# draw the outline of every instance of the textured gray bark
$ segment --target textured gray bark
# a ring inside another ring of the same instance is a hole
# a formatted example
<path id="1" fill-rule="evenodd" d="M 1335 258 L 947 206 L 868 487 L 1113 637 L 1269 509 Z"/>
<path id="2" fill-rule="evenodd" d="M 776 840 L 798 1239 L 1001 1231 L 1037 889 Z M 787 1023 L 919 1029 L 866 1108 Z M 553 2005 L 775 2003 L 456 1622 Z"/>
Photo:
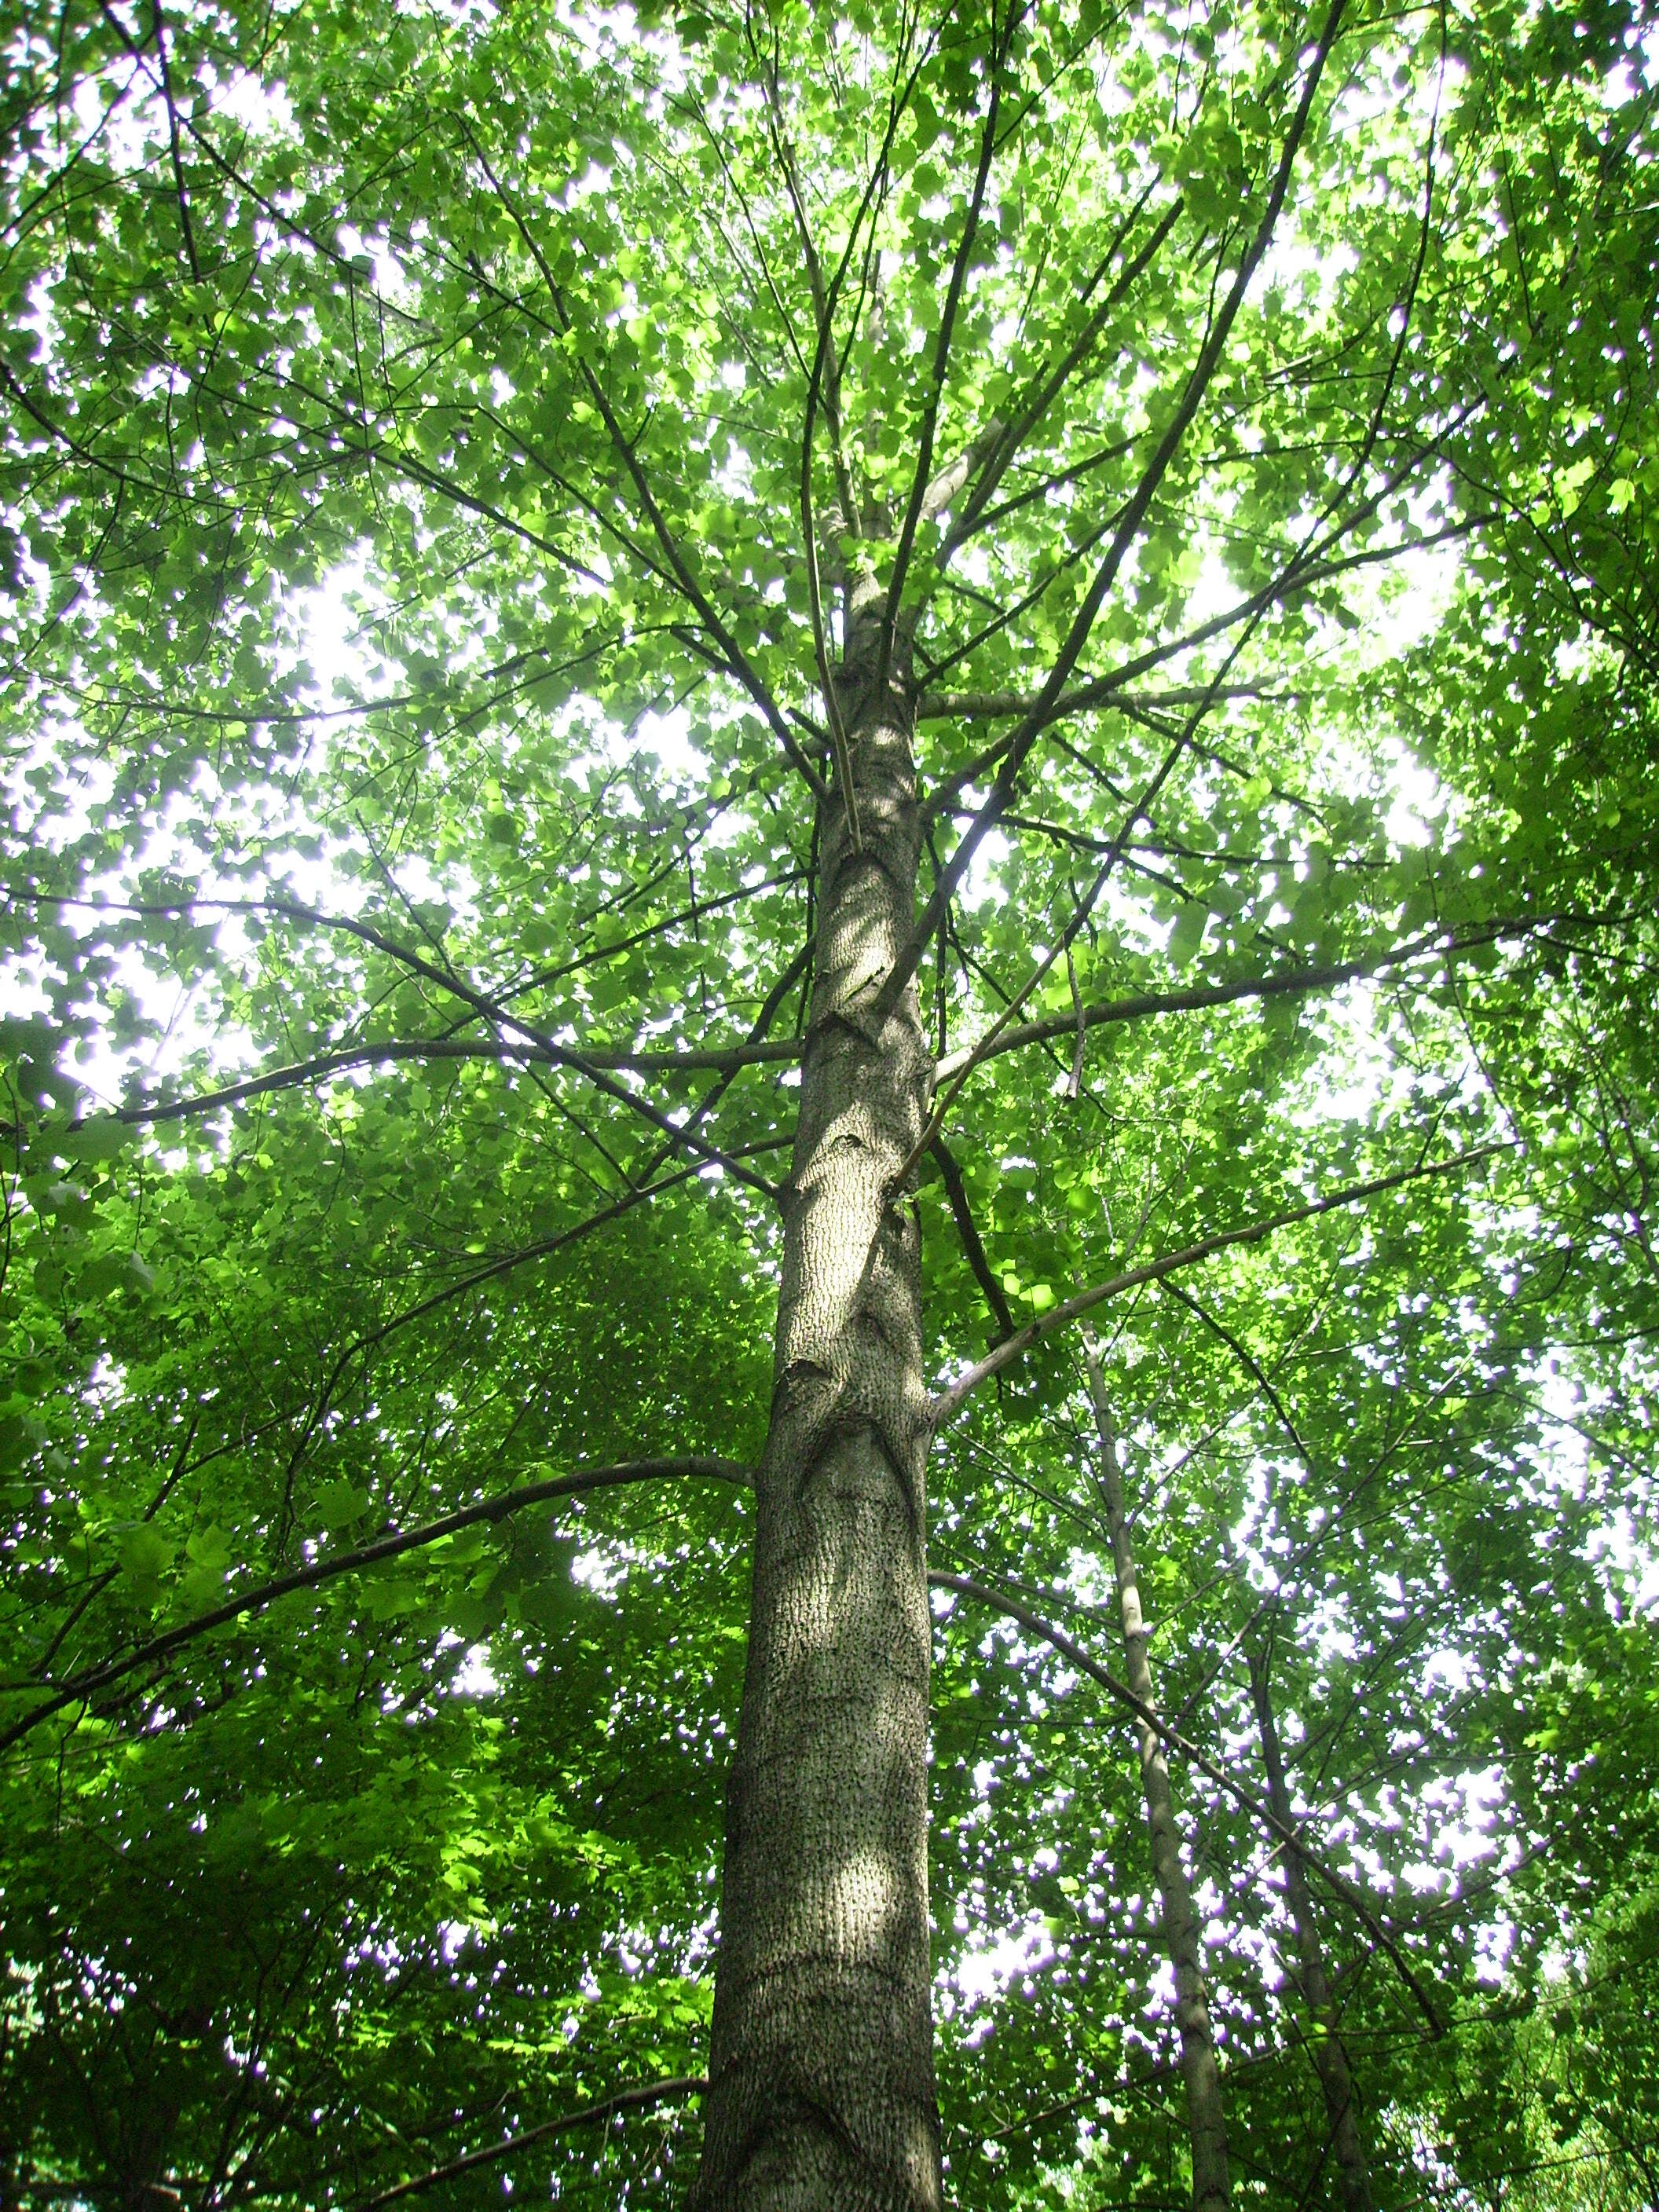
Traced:
<path id="1" fill-rule="evenodd" d="M 1310 2046 L 1326 2105 L 1333 2148 L 1340 2173 L 1345 2212 L 1374 2212 L 1368 2166 L 1359 2129 L 1352 2079 L 1331 1996 L 1304 1869 L 1294 1852 L 1285 1856 L 1286 1896 L 1296 1931 L 1302 1987 L 1315 2026 Z M 1276 1819 L 1287 1828 L 1295 1826 L 1271 1698 L 1267 1655 L 1259 1653 L 1249 1659 L 1251 1684 L 1268 1785 L 1269 1803 Z"/>
<path id="2" fill-rule="evenodd" d="M 769 1436 L 758 1476 L 749 1656 L 738 1739 L 730 1773 L 720 1940 L 703 2156 L 691 2203 L 699 2212 L 928 2212 L 940 2202 L 939 2136 L 933 2065 L 927 1864 L 927 1724 L 931 1626 L 926 1583 L 923 1478 L 929 1431 L 919 1309 L 919 1230 L 913 1206 L 893 1185 L 925 1125 L 932 1070 L 913 988 L 876 1035 L 867 1013 L 914 926 L 919 836 L 907 671 L 872 696 L 877 596 L 854 607 L 839 691 L 849 736 L 863 849 L 854 854 L 842 810 L 826 811 L 822 836 L 815 975 L 786 1223 Z"/>
<path id="3" fill-rule="evenodd" d="M 1204 1976 L 1199 1929 L 1180 1850 L 1166 1761 L 1160 1737 L 1144 1723 L 1138 1730 L 1141 1772 L 1155 1877 L 1161 1901 L 1165 1942 L 1176 1979 L 1176 2008 L 1191 2145 L 1194 2203 L 1196 2212 L 1218 2212 L 1229 2201 L 1229 2172 L 1223 2101 Z M 1125 1508 L 1114 1425 L 1096 1351 L 1088 1344 L 1085 1356 L 1099 1441 L 1100 1486 L 1107 1510 L 1124 1638 L 1127 1685 L 1144 1705 L 1155 1706 L 1138 1581 Z"/>

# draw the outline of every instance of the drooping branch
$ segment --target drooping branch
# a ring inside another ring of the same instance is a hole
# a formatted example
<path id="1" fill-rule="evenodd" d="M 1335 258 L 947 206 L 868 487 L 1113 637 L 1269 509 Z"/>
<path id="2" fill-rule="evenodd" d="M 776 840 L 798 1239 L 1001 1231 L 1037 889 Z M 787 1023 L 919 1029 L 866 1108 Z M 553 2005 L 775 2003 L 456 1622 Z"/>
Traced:
<path id="1" fill-rule="evenodd" d="M 1420 1181 L 1459 1172 L 1483 1160 L 1516 1149 L 1511 1142 L 1491 1142 L 1438 1163 L 1416 1166 L 1351 1186 L 1251 1224 L 1213 1234 L 1169 1255 L 1126 1271 L 1063 1302 L 990 1352 L 933 1401 L 933 1420 L 935 1432 L 951 1419 L 974 1390 L 1041 1341 L 1115 1296 L 1198 1263 L 1220 1251 L 1262 1241 L 1285 1228 Z"/>
<path id="2" fill-rule="evenodd" d="M 439 1543 L 476 1525 L 494 1525 L 536 1505 L 607 1489 L 677 1478 L 703 1478 L 749 1487 L 753 1477 L 747 1467 L 709 1455 L 631 1461 L 526 1485 L 408 1530 L 389 1533 L 354 1551 L 325 1557 L 236 1594 L 218 1606 L 150 1639 L 127 1654 L 47 1686 L 50 1694 L 0 1735 L 0 1753 L 9 1748 L 53 1714 L 164 1658 L 222 1626 L 270 1607 L 282 1598 Z"/>
<path id="3" fill-rule="evenodd" d="M 1355 1914 L 1374 1942 L 1392 1960 L 1437 2039 L 1446 2032 L 1438 2010 L 1413 1966 L 1358 1889 L 1306 1844 L 1294 1828 L 1282 1826 L 1270 1808 L 1237 1783 L 1229 1772 L 1139 1698 L 1064 1632 L 1018 1599 L 967 1578 L 940 1571 L 929 1571 L 929 1586 L 951 1589 L 992 1611 L 1003 1613 L 1044 1641 L 1224 1791 L 1300 1859 Z"/>
<path id="4" fill-rule="evenodd" d="M 939 1168 L 953 1220 L 966 1257 L 985 1297 L 1003 1340 L 1013 1335 L 1016 1326 L 1003 1289 L 991 1266 L 971 1210 L 960 1169 L 940 1134 L 934 1133 L 929 1149 Z"/>

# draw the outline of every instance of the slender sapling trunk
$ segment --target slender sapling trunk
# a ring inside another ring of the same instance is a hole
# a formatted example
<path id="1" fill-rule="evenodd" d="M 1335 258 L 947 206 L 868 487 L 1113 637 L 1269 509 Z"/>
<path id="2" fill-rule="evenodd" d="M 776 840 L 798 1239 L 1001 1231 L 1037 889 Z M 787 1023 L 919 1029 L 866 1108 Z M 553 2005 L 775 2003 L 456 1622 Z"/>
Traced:
<path id="1" fill-rule="evenodd" d="M 1176 1982 L 1176 2013 L 1188 2106 L 1195 2212 L 1218 2212 L 1229 2201 L 1228 2160 L 1221 2086 L 1207 2002 L 1197 1919 L 1181 1856 L 1166 1759 L 1159 1736 L 1143 1723 L 1139 1729 L 1139 1758 L 1155 1878 L 1160 1898 L 1165 1942 Z M 1137 1575 L 1125 1508 L 1115 1430 L 1096 1346 L 1085 1340 L 1085 1357 L 1099 1443 L 1100 1484 L 1108 1516 L 1123 1632 L 1127 1684 L 1144 1705 L 1155 1706 Z"/>
<path id="2" fill-rule="evenodd" d="M 1286 1897 L 1295 1929 L 1303 1991 L 1314 2023 L 1310 2048 L 1326 2105 L 1332 2143 L 1340 2174 L 1345 2212 L 1373 2212 L 1373 2199 L 1347 2055 L 1340 2038 L 1304 1865 L 1294 1851 L 1284 1856 Z M 1295 1826 L 1270 1692 L 1267 1653 L 1249 1656 L 1251 1686 L 1267 1775 L 1269 1806 L 1282 1827 Z"/>

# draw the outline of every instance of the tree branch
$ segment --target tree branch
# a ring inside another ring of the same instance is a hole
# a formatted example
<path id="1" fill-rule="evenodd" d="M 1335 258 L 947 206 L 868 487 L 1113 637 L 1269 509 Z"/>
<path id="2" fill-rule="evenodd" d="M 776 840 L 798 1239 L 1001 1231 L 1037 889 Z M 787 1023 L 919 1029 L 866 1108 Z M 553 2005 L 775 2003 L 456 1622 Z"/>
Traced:
<path id="1" fill-rule="evenodd" d="M 1574 917 L 1559 915 L 1539 919 L 1511 918 L 1474 926 L 1450 935 L 1439 930 L 1375 957 L 1162 994 L 1143 994 L 1085 1006 L 1081 1023 L 1085 1029 L 1139 1018 L 1224 1006 L 1253 1000 L 1300 995 L 1338 988 L 1347 982 L 1371 978 L 1418 960 L 1478 950 L 1510 937 L 1532 936 L 1571 919 L 1600 926 L 1621 915 Z M 951 1080 L 975 1055 L 982 1059 L 1073 1034 L 1079 1025 L 1075 1012 L 1023 1024 L 1000 1033 L 988 1049 L 964 1046 L 939 1060 L 934 1073 L 936 1084 Z"/>
<path id="2" fill-rule="evenodd" d="M 807 384 L 801 436 L 799 501 L 815 653 L 830 725 L 831 742 L 853 853 L 862 852 L 862 836 L 847 737 L 829 657 L 811 478 L 818 392 L 823 385 L 843 528 L 850 533 L 859 524 L 852 483 L 842 453 L 839 411 L 839 362 L 833 343 L 834 314 L 862 227 L 885 176 L 898 125 L 906 112 L 926 57 L 925 52 L 892 96 L 880 152 L 867 180 L 832 281 L 826 291 L 796 179 L 793 157 L 779 149 L 807 261 L 817 325 L 815 351 Z M 769 85 L 774 108 L 778 104 L 775 69 Z"/>
<path id="3" fill-rule="evenodd" d="M 888 583 L 872 689 L 878 698 L 884 693 L 890 661 L 895 628 L 917 529 L 933 473 L 933 455 L 956 319 L 977 231 L 995 144 L 995 129 L 1000 99 L 1000 76 L 1007 45 L 1022 11 L 1012 7 L 1002 41 L 994 46 L 990 58 L 990 86 L 975 178 L 951 276 L 936 339 L 912 484 Z"/>
<path id="4" fill-rule="evenodd" d="M 1046 1642 L 1218 1786 L 1253 1818 L 1273 1832 L 1353 1911 L 1374 1942 L 1389 1956 L 1437 2039 L 1446 2027 L 1415 1971 L 1358 1888 L 1307 1845 L 1295 1829 L 1279 1821 L 1271 1809 L 1236 1782 L 1225 1770 L 1135 1695 L 1065 1632 L 1018 1601 L 964 1577 L 930 1569 L 927 1577 L 930 1586 L 949 1589 L 1013 1620 Z"/>
<path id="5" fill-rule="evenodd" d="M 777 1203 L 778 1187 L 743 1165 L 739 1160 L 676 1123 L 668 1114 L 635 1094 L 593 1062 L 510 1013 L 496 999 L 469 984 L 449 968 L 436 965 L 368 925 L 344 916 L 336 916 L 278 896 L 248 903 L 252 907 L 353 935 L 459 1000 L 495 1025 L 512 1030 L 537 1047 L 550 1063 L 581 1074 L 601 1092 L 647 1120 L 673 1144 L 726 1170 L 740 1182 Z"/>
<path id="6" fill-rule="evenodd" d="M 162 1124 L 218 1111 L 254 1097 L 296 1087 L 354 1068 L 388 1063 L 472 1060 L 511 1065 L 550 1065 L 550 1056 L 534 1047 L 492 1040 L 387 1040 L 340 1050 L 270 1071 L 209 1092 L 178 1100 L 149 1100 L 114 1109 L 113 1118 L 131 1126 Z M 798 1061 L 801 1048 L 799 1040 L 777 1040 L 745 1046 L 636 1053 L 598 1048 L 583 1054 L 589 1064 L 603 1069 L 669 1075 L 680 1071 L 733 1073 L 751 1066 Z M 70 1133 L 85 1125 L 84 1115 L 69 1124 Z"/>
<path id="7" fill-rule="evenodd" d="M 570 2114 L 536 2124 L 493 2145 L 487 2146 L 362 2200 L 353 2212 L 369 2212 L 510 2155 L 530 2144 L 589 2122 L 608 2118 L 624 2111 L 645 2109 L 673 2097 L 701 2095 L 708 2087 L 705 2076 L 672 2077 L 620 2092 Z"/>
<path id="8" fill-rule="evenodd" d="M 168 120 L 170 153 L 184 243 L 192 278 L 200 283 L 202 276 L 191 213 L 189 197 L 182 166 L 179 112 L 174 97 L 167 52 L 161 0 L 153 0 L 154 38 L 160 70 L 161 88 Z"/>
<path id="9" fill-rule="evenodd" d="M 915 715 L 917 721 L 946 720 L 958 720 L 1013 719 L 1029 711 L 1036 695 L 1020 692 L 956 692 L 934 690 L 923 693 L 918 701 Z M 1113 704 L 1126 712 L 1152 712 L 1179 707 L 1189 707 L 1208 693 L 1208 686 L 1176 686 L 1156 694 L 1114 698 Z M 1268 696 L 1260 683 L 1219 686 L 1212 694 L 1217 700 L 1255 699 Z M 1287 691 L 1270 695 L 1278 698 L 1290 698 L 1296 695 Z"/>
<path id="10" fill-rule="evenodd" d="M 677 1477 L 702 1477 L 747 1487 L 753 1484 L 750 1468 L 711 1455 L 641 1460 L 547 1480 L 479 1502 L 412 1529 L 388 1534 L 355 1551 L 322 1559 L 239 1594 L 125 1655 L 51 1686 L 51 1694 L 0 1735 L 3 1753 L 55 1713 L 230 1622 L 266 1609 L 283 1597 L 426 1547 L 483 1522 L 493 1525 L 532 1506 L 605 1489 Z"/>
<path id="11" fill-rule="evenodd" d="M 286 1542 L 293 1482 L 305 1449 L 327 1412 L 341 1379 L 351 1362 L 385 1342 L 392 1334 L 458 1298 L 533 1261 L 547 1257 L 588 1237 L 658 1194 L 696 1179 L 703 1170 L 690 1165 L 654 1182 L 637 1181 L 615 1200 L 575 1224 L 529 1246 L 518 1248 L 434 1291 L 351 1341 L 340 1352 L 323 1383 L 290 1456 L 278 1538 L 278 1550 Z M 780 1136 L 745 1148 L 757 1154 L 787 1149 L 792 1139 Z"/>
<path id="12" fill-rule="evenodd" d="M 1157 222 L 1147 241 L 1122 270 L 1061 360 L 1036 387 L 1025 408 L 1015 416 L 987 456 L 959 520 L 953 526 L 942 552 L 952 552 L 972 534 L 1022 444 L 1038 425 L 1078 365 L 1092 345 L 1109 313 L 1156 256 L 1182 213 L 1184 204 L 1179 196 Z M 1125 218 L 1094 281 L 1103 276 L 1155 187 L 1149 186 Z"/>
<path id="13" fill-rule="evenodd" d="M 1610 927 L 1628 919 L 1620 909 L 1591 914 L 1506 918 L 1448 934 L 1437 932 L 1374 957 L 1164 994 L 1141 994 L 1084 1007 L 1082 1028 L 1339 988 L 1346 982 L 1370 979 L 1420 959 L 1452 957 L 1512 938 L 1528 938 L 1563 926 L 1589 928 Z M 556 1064 L 552 1055 L 527 1042 L 437 1037 L 433 1039 L 385 1040 L 347 1047 L 183 1099 L 148 1099 L 112 1109 L 112 1118 L 130 1126 L 159 1125 L 204 1115 L 357 1067 L 429 1060 L 477 1060 L 513 1065 Z M 795 1064 L 802 1054 L 801 1039 L 755 1040 L 732 1046 L 634 1050 L 599 1046 L 585 1047 L 580 1059 L 594 1068 L 672 1078 L 677 1073 L 735 1073 L 754 1066 Z M 1013 1026 L 991 1040 L 945 1054 L 934 1064 L 935 1085 L 951 1081 L 973 1057 L 981 1060 L 1077 1033 L 1076 1012 Z M 70 1135 L 84 1126 L 88 1116 L 78 1116 L 67 1124 Z"/>
<path id="14" fill-rule="evenodd" d="M 1342 19 L 1346 0 L 1334 0 L 1312 58 L 1265 210 L 1220 311 L 1194 364 L 1177 406 L 1117 525 L 1108 549 L 1036 700 L 1012 736 L 992 794 L 956 848 L 908 944 L 895 963 L 871 1012 L 877 1030 L 889 1018 L 980 843 L 1011 798 L 1021 768 L 1060 697 L 1093 629 L 1096 617 L 1211 382 L 1248 288 L 1271 241 L 1323 70 Z"/>
<path id="15" fill-rule="evenodd" d="M 955 1224 L 969 1263 L 986 1297 L 1003 1340 L 1015 1334 L 1016 1325 L 1000 1284 L 992 1268 L 972 1214 L 960 1170 L 940 1134 L 935 1133 L 929 1148 L 939 1168 Z"/>
<path id="16" fill-rule="evenodd" d="M 1430 1166 L 1416 1166 L 1344 1188 L 1249 1224 L 1212 1235 L 1167 1255 L 1122 1273 L 1065 1301 L 994 1350 L 933 1401 L 933 1426 L 935 1432 L 949 1421 L 978 1385 L 1020 1358 L 1036 1344 L 1114 1296 L 1200 1262 L 1224 1249 L 1262 1241 L 1284 1228 L 1362 1201 L 1417 1181 L 1457 1172 L 1480 1161 L 1516 1149 L 1511 1142 L 1489 1143 Z"/>
<path id="17" fill-rule="evenodd" d="M 633 442 L 625 435 L 601 380 L 580 353 L 576 356 L 579 374 L 592 401 L 601 415 L 613 448 L 634 484 L 636 495 L 681 592 L 720 647 L 732 672 L 759 709 L 788 757 L 821 802 L 828 796 L 821 777 L 797 742 L 770 691 L 696 580 L 653 494 Z M 576 328 L 562 292 L 534 234 L 495 173 L 474 133 L 466 134 L 481 167 L 535 263 L 567 336 Z"/>

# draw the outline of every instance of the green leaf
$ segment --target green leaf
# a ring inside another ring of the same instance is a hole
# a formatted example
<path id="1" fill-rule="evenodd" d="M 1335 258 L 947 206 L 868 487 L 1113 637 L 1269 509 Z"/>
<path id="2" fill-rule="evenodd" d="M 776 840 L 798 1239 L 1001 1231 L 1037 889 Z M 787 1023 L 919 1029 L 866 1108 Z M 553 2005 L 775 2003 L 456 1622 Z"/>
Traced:
<path id="1" fill-rule="evenodd" d="M 371 1500 L 368 1490 L 355 1486 L 346 1478 L 333 1478 L 318 1487 L 313 1504 L 314 1517 L 321 1526 L 331 1533 L 349 1528 L 367 1513 Z"/>
<path id="2" fill-rule="evenodd" d="M 1189 965 L 1201 946 L 1209 915 L 1209 908 L 1203 901 L 1189 901 L 1179 909 L 1166 945 L 1166 957 L 1178 971 Z"/>
<path id="3" fill-rule="evenodd" d="M 118 1540 L 122 1569 L 136 1580 L 154 1582 L 167 1571 L 174 1557 L 174 1546 L 153 1526 L 141 1523 L 125 1531 Z"/>

